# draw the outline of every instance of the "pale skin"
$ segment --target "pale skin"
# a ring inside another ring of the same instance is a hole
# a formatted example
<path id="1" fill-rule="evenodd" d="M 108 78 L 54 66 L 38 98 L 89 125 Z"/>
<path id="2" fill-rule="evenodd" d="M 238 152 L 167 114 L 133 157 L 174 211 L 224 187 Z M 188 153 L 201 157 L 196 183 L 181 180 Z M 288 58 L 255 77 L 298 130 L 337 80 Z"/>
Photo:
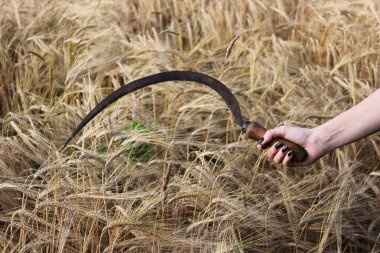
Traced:
<path id="1" fill-rule="evenodd" d="M 351 143 L 380 131 L 380 88 L 368 97 L 355 106 L 323 124 L 317 127 L 311 129 L 289 126 L 283 126 L 268 130 L 264 135 L 264 139 L 261 143 L 257 145 L 258 150 L 263 150 L 262 145 L 268 143 L 271 139 L 281 137 L 289 140 L 305 148 L 308 154 L 307 159 L 300 163 L 296 163 L 292 162 L 293 155 L 291 151 L 282 152 L 283 146 L 276 148 L 281 144 L 275 144 L 268 148 L 267 153 L 268 157 L 276 163 L 281 163 L 287 166 L 294 166 L 309 165 L 315 162 L 324 155 L 335 149 Z"/>

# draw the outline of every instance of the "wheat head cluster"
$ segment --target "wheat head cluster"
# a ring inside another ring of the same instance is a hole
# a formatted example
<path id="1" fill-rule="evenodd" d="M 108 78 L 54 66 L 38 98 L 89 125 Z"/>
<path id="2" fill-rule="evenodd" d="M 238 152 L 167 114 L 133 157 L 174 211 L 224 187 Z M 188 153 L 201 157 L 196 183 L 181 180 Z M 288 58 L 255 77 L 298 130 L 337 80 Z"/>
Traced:
<path id="1" fill-rule="evenodd" d="M 238 99 L 244 118 L 258 121 L 268 128 L 289 124 L 310 128 L 316 127 L 358 103 L 380 87 L 380 2 L 376 0 L 256 0 L 248 1 L 218 0 L 130 0 L 126 1 L 106 0 L 61 1 L 57 0 L 2 0 L 0 8 L 0 252 L 299 252 L 380 252 L 380 134 L 374 135 L 331 152 L 310 167 L 288 168 L 269 161 L 264 153 L 258 151 L 254 142 L 246 138 L 235 123 L 224 101 L 212 89 L 188 82 L 170 82 L 145 88 L 123 97 L 100 114 L 62 151 L 62 144 L 88 112 L 110 93 L 129 82 L 144 76 L 170 70 L 198 71 L 213 76 L 227 85 Z"/>

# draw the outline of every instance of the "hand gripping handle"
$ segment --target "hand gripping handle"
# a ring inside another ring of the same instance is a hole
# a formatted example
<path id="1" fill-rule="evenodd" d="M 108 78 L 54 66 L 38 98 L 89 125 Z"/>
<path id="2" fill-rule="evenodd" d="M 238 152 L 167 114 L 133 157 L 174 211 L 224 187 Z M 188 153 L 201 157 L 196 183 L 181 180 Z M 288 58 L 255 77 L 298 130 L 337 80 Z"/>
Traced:
<path id="1" fill-rule="evenodd" d="M 305 149 L 297 144 L 283 138 L 274 138 L 276 139 L 272 139 L 269 143 L 265 143 L 269 146 L 271 146 L 277 142 L 279 142 L 288 147 L 289 147 L 289 149 L 293 151 L 293 156 L 292 161 L 299 162 L 301 162 L 305 160 L 307 156 L 307 153 Z M 246 121 L 243 126 L 243 130 L 250 139 L 258 140 L 262 138 L 267 130 L 266 128 L 262 127 L 259 123 Z"/>

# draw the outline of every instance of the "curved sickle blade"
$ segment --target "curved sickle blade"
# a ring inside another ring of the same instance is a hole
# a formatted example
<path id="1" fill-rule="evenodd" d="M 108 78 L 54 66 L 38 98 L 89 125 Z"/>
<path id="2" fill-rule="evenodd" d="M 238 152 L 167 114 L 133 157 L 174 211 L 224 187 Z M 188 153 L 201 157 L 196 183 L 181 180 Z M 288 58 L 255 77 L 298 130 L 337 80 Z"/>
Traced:
<path id="1" fill-rule="evenodd" d="M 64 145 L 64 148 L 69 143 L 84 126 L 109 105 L 124 96 L 139 89 L 155 84 L 170 81 L 191 81 L 205 85 L 211 88 L 219 94 L 223 98 L 234 117 L 235 122 L 242 127 L 244 122 L 241 115 L 241 111 L 238 103 L 235 97 L 229 89 L 223 83 L 212 77 L 198 72 L 180 71 L 169 71 L 147 76 L 128 83 L 112 93 L 98 104 L 82 121 L 73 132 Z"/>

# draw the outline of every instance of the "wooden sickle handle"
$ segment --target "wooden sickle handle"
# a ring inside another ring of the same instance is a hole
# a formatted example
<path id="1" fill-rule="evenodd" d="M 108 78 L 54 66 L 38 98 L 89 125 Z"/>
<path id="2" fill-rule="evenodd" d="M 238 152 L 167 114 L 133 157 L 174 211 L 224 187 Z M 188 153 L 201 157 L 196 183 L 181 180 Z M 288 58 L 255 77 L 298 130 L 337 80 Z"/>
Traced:
<path id="1" fill-rule="evenodd" d="M 269 143 L 265 143 L 269 146 L 271 146 L 277 142 L 279 142 L 288 147 L 289 147 L 289 149 L 293 151 L 293 156 L 292 161 L 301 162 L 305 160 L 307 156 L 307 153 L 305 149 L 297 144 L 294 143 L 288 140 L 281 138 L 274 138 L 276 139 L 272 139 Z M 245 131 L 246 135 L 251 139 L 258 140 L 262 138 L 267 130 L 266 128 L 262 127 L 259 123 L 246 121 L 243 126 L 243 132 Z"/>

